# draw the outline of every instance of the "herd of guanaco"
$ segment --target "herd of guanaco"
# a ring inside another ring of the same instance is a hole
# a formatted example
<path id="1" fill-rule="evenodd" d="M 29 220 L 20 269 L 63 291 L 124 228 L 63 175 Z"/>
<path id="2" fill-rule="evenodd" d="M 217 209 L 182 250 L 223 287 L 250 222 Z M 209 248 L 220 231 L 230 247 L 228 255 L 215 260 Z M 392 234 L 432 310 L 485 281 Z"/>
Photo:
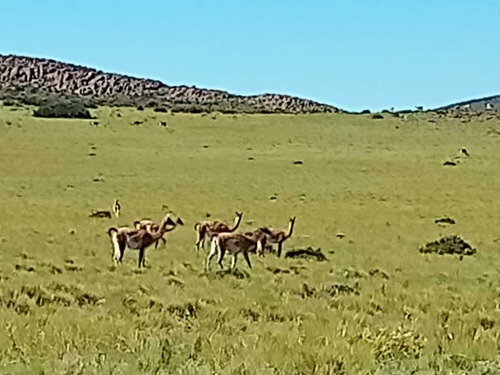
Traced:
<path id="1" fill-rule="evenodd" d="M 238 255 L 241 253 L 250 269 L 251 265 L 248 253 L 255 253 L 262 257 L 267 245 L 278 244 L 277 257 L 281 256 L 283 242 L 292 236 L 295 223 L 295 217 L 291 218 L 287 229 L 275 229 L 267 227 L 261 227 L 251 232 L 240 233 L 236 231 L 240 225 L 243 214 L 237 211 L 233 226 L 218 220 L 206 220 L 196 223 L 194 227 L 196 234 L 195 249 L 205 248 L 205 240 L 210 240 L 210 249 L 205 262 L 205 270 L 209 270 L 211 260 L 218 254 L 218 265 L 223 269 L 222 262 L 226 253 L 233 254 L 231 270 L 235 269 Z M 145 252 L 147 248 L 154 244 L 157 248 L 159 240 L 165 242 L 164 235 L 168 232 L 173 231 L 177 226 L 185 224 L 179 217 L 174 221 L 171 214 L 167 214 L 160 223 L 147 219 L 135 221 L 133 227 L 109 227 L 108 234 L 113 246 L 113 253 L 112 258 L 115 265 L 122 262 L 126 248 L 139 251 L 138 268 L 145 267 Z M 113 211 L 118 217 L 120 209 L 115 200 Z"/>

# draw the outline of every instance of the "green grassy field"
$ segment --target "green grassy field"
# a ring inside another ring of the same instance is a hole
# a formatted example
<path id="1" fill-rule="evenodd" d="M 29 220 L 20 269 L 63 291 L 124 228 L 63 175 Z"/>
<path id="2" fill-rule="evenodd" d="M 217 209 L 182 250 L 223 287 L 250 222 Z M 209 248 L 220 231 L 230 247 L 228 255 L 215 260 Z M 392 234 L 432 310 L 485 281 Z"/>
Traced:
<path id="1" fill-rule="evenodd" d="M 132 109 L 101 108 L 93 112 L 101 124 L 95 128 L 86 120 L 34 119 L 29 109 L 0 108 L 0 373 L 228 374 L 481 373 L 500 371 L 500 204 L 497 199 L 500 185 L 499 120 L 465 122 L 443 119 L 430 123 L 428 114 L 372 121 L 370 116 L 330 115 L 170 115 Z M 214 262 L 210 274 L 203 271 L 204 254 L 195 253 L 193 224 L 207 214 L 232 222 L 236 210 L 244 212 L 242 231 L 264 225 L 286 227 L 290 216 L 298 217 L 294 234 L 285 244 L 284 251 L 308 247 L 321 248 L 328 261 L 282 258 L 270 254 L 263 258 L 252 257 L 253 270 L 240 258 L 236 274 L 220 273 Z M 113 225 L 131 225 L 133 220 L 148 217 L 160 220 L 168 209 L 181 217 L 187 225 L 167 234 L 167 246 L 147 250 L 148 268 L 137 271 L 137 252 L 127 251 L 123 265 L 113 268 L 107 229 Z M 420 255 L 418 246 L 447 234 L 459 234 L 478 249 L 477 255 L 460 260 L 456 256 Z M 115 197 L 122 202 L 122 217 L 109 220 L 89 219 L 91 209 L 109 209 Z M 464 145 L 473 156 L 453 168 L 441 165 Z M 433 219 L 448 215 L 458 222 L 453 226 L 437 226 Z M 159 127 L 157 122 L 167 119 L 170 131 Z M 142 126 L 130 126 L 134 120 L 146 120 Z M 342 240 L 336 237 L 337 231 L 346 234 Z"/>

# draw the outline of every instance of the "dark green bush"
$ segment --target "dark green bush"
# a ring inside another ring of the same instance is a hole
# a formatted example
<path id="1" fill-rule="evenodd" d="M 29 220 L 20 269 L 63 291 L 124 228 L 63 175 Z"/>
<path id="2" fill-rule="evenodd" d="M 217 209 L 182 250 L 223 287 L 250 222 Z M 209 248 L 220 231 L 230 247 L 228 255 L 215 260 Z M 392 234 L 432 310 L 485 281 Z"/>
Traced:
<path id="1" fill-rule="evenodd" d="M 3 106 L 7 107 L 10 106 L 16 106 L 19 104 L 15 101 L 10 99 L 6 99 L 4 100 L 3 101 Z"/>
<path id="2" fill-rule="evenodd" d="M 92 118 L 90 113 L 83 103 L 79 102 L 71 101 L 58 101 L 56 102 L 47 102 L 43 104 L 36 110 L 35 110 L 33 115 L 36 117 L 55 118 L 75 118 L 88 119 Z"/>
<path id="3" fill-rule="evenodd" d="M 29 93 L 23 93 L 25 92 L 18 94 L 16 98 L 19 102 L 25 105 L 41 106 L 44 103 L 48 100 L 46 95 L 42 94 L 41 95 Z"/>
<path id="4" fill-rule="evenodd" d="M 86 108 L 91 109 L 97 109 L 98 107 L 97 103 L 93 102 L 92 100 L 88 100 L 83 103 Z"/>
<path id="5" fill-rule="evenodd" d="M 162 107 L 156 107 L 155 109 L 154 107 L 154 112 L 166 113 L 169 111 L 166 108 Z"/>
<path id="6" fill-rule="evenodd" d="M 193 113 L 193 114 L 197 114 L 205 112 L 204 108 L 202 106 L 198 106 L 194 105 L 195 106 L 191 106 L 186 109 L 186 112 Z"/>

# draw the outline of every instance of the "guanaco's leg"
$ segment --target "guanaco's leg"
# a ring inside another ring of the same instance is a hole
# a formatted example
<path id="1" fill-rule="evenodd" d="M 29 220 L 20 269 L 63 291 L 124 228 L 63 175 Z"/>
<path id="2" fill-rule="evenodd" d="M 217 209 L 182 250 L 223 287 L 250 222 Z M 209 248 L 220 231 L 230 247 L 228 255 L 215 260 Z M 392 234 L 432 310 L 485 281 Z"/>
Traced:
<path id="1" fill-rule="evenodd" d="M 119 262 L 122 263 L 122 259 L 123 259 L 126 247 L 126 243 L 121 243 L 120 246 L 120 251 Z"/>
<path id="2" fill-rule="evenodd" d="M 197 238 L 195 244 L 196 250 L 199 252 L 200 246 L 200 244 L 203 249 L 205 245 L 205 239 L 206 231 L 205 226 L 199 226 L 198 230 L 196 231 L 197 235 Z"/>
<path id="3" fill-rule="evenodd" d="M 214 240 L 211 245 L 211 249 L 206 259 L 205 266 L 205 270 L 208 271 L 209 271 L 210 265 L 210 263 L 213 258 L 217 253 L 217 245 Z"/>
<path id="4" fill-rule="evenodd" d="M 220 249 L 219 247 L 219 256 L 218 263 L 221 269 L 223 269 L 223 259 L 225 255 L 225 249 Z"/>
<path id="5" fill-rule="evenodd" d="M 139 251 L 139 258 L 138 267 L 141 268 L 144 264 L 144 260 L 145 250 L 142 246 Z"/>
<path id="6" fill-rule="evenodd" d="M 280 257 L 281 257 L 282 249 L 282 242 L 279 242 L 278 245 L 278 249 L 277 256 Z"/>
<path id="7" fill-rule="evenodd" d="M 246 260 L 247 264 L 250 269 L 252 268 L 248 253 L 245 251 L 243 251 L 243 255 L 245 260 Z"/>
<path id="8" fill-rule="evenodd" d="M 236 266 L 237 261 L 237 257 L 238 253 L 236 251 L 233 256 L 231 267 L 231 271 L 235 271 L 234 270 Z"/>
<path id="9" fill-rule="evenodd" d="M 166 245 L 166 240 L 164 238 L 160 238 L 160 239 L 163 243 L 164 244 Z M 155 244 L 155 249 L 157 249 L 159 245 L 159 241 L 158 240 Z"/>

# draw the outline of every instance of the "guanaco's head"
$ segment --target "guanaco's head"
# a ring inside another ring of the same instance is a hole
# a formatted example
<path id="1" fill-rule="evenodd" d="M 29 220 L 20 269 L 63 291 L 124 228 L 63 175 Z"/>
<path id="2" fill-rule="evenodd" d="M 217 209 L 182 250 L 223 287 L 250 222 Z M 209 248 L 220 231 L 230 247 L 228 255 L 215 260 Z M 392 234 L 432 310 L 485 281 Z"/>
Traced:
<path id="1" fill-rule="evenodd" d="M 293 218 L 292 216 L 289 220 L 290 224 L 294 224 L 296 220 L 296 219 L 295 215 Z"/>
<path id="2" fill-rule="evenodd" d="M 140 229 L 141 225 L 141 222 L 137 220 L 135 222 L 134 220 L 134 225 L 135 229 Z"/>
<path id="3" fill-rule="evenodd" d="M 238 212 L 236 211 L 235 213 L 237 218 L 240 219 L 241 219 L 241 218 L 243 214 L 244 213 Z"/>
<path id="4" fill-rule="evenodd" d="M 172 219 L 170 213 L 166 215 L 162 222 L 162 227 L 165 228 L 170 225 L 171 226 L 175 226 L 176 224 Z"/>

